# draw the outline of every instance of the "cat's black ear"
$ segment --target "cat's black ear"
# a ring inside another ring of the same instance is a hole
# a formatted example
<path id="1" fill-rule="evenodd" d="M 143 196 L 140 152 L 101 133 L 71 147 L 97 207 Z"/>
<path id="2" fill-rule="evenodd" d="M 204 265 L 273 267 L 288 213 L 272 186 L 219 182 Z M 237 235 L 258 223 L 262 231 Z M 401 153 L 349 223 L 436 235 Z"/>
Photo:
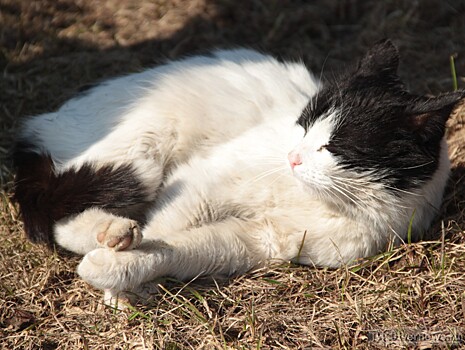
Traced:
<path id="1" fill-rule="evenodd" d="M 362 76 L 385 75 L 396 75 L 399 64 L 399 53 L 397 47 L 388 39 L 383 39 L 375 44 L 365 55 L 360 61 L 358 66 L 357 73 Z"/>
<path id="2" fill-rule="evenodd" d="M 442 94 L 436 97 L 428 98 L 417 98 L 406 110 L 409 120 L 409 125 L 413 130 L 421 132 L 430 137 L 436 133 L 443 133 L 444 131 L 446 122 L 449 117 L 455 108 L 465 97 L 465 89 Z"/>

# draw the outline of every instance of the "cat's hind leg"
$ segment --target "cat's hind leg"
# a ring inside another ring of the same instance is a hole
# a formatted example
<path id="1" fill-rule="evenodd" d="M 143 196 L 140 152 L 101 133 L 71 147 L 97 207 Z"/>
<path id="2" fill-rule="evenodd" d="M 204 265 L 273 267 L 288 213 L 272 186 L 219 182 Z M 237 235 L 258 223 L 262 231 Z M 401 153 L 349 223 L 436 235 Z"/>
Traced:
<path id="1" fill-rule="evenodd" d="M 78 273 L 85 281 L 102 290 L 110 291 L 115 295 L 120 292 L 136 290 L 142 284 L 161 276 L 171 276 L 181 280 L 191 279 L 203 275 L 232 275 L 246 272 L 252 268 L 266 263 L 272 254 L 269 248 L 269 242 L 264 242 L 263 237 L 269 236 L 272 232 L 264 233 L 263 230 L 273 230 L 258 223 L 234 218 L 230 218 L 220 222 L 212 223 L 199 227 L 173 233 L 170 239 L 167 234 L 163 240 L 148 240 L 144 239 L 138 248 L 128 251 L 114 251 L 107 249 L 96 249 L 85 255 L 78 268 Z"/>

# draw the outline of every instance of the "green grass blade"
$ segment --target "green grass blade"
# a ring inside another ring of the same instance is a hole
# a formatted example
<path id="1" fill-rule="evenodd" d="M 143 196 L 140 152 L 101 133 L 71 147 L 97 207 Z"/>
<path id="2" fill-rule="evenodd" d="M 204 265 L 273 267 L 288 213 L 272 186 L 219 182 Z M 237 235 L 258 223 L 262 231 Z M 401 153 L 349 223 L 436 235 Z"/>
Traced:
<path id="1" fill-rule="evenodd" d="M 412 230 L 413 222 L 415 215 L 415 210 L 414 210 L 410 219 L 408 227 L 407 238 L 408 244 L 411 244 L 412 242 Z"/>
<path id="2" fill-rule="evenodd" d="M 453 84 L 453 89 L 454 91 L 458 90 L 458 84 L 456 71 L 455 64 L 455 59 L 456 55 L 451 55 L 450 58 L 450 67 L 452 76 Z"/>

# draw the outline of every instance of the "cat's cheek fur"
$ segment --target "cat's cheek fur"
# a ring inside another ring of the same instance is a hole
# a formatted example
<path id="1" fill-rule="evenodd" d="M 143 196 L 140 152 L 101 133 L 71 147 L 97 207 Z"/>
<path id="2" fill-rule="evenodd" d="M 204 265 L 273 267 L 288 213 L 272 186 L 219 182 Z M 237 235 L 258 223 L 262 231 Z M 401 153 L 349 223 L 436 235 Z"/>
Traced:
<path id="1" fill-rule="evenodd" d="M 439 213 L 447 181 L 444 180 L 449 178 L 451 170 L 451 165 L 448 153 L 448 147 L 445 136 L 441 141 L 438 168 L 429 181 L 418 191 L 419 195 L 412 197 L 412 202 L 411 207 L 415 208 L 415 212 L 413 225 L 416 229 L 414 238 L 419 239 L 428 228 L 433 220 Z M 429 204 L 425 205 L 425 201 Z"/>
<path id="2" fill-rule="evenodd" d="M 304 188 L 311 193 L 317 195 L 328 190 L 332 184 L 330 176 L 336 172 L 337 163 L 335 159 L 324 147 L 329 142 L 334 125 L 334 119 L 337 112 L 332 111 L 327 117 L 314 123 L 307 131 L 303 139 L 291 152 L 297 155 L 301 161 L 301 164 L 295 166 L 293 170 L 295 177 L 304 184 Z"/>

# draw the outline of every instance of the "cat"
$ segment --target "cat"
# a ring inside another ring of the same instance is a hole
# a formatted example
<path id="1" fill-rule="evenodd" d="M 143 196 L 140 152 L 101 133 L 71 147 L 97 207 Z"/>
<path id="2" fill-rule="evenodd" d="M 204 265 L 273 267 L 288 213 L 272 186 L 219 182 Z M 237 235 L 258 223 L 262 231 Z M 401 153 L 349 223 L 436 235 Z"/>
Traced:
<path id="1" fill-rule="evenodd" d="M 269 56 L 247 49 L 221 50 L 205 55 L 186 58 L 137 73 L 103 82 L 68 101 L 57 111 L 26 119 L 21 126 L 14 155 L 16 169 L 15 198 L 20 207 L 26 234 L 33 241 L 59 246 L 84 256 L 77 269 L 78 274 L 90 284 L 105 291 L 105 300 L 110 303 L 119 293 L 135 290 L 144 283 L 162 276 L 171 276 L 184 281 L 201 275 L 236 275 L 264 265 L 273 258 L 313 266 L 335 267 L 384 251 L 389 245 L 405 242 L 410 221 L 415 239 L 428 229 L 440 206 L 450 167 L 444 135 L 447 118 L 465 92 L 459 91 L 428 97 L 409 94 L 398 75 L 399 53 L 394 44 L 386 39 L 375 44 L 354 67 L 332 80 L 321 82 L 312 75 L 302 63 L 281 62 Z"/>

